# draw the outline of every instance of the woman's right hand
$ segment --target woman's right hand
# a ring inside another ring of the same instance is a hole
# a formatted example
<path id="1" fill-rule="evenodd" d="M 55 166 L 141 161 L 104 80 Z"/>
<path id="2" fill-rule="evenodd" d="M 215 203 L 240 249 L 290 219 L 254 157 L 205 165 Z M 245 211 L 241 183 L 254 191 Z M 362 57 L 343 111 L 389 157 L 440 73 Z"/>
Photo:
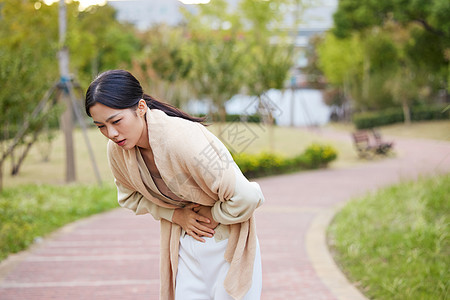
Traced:
<path id="1" fill-rule="evenodd" d="M 211 221 L 207 218 L 195 212 L 193 208 L 200 206 L 197 204 L 190 204 L 183 208 L 178 208 L 174 210 L 174 213 L 172 218 L 172 222 L 182 227 L 187 234 L 191 236 L 195 239 L 201 242 L 205 242 L 205 240 L 201 238 L 202 236 L 213 237 L 214 230 L 200 223 L 204 223 L 209 224 Z"/>

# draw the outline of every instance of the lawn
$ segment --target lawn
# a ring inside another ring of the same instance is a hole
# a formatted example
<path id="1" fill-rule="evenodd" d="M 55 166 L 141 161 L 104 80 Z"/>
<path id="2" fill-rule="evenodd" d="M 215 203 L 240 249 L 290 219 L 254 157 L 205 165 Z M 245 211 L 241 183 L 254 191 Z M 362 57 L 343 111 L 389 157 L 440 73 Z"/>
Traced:
<path id="1" fill-rule="evenodd" d="M 351 281 L 370 299 L 449 299 L 450 293 L 450 235 L 449 221 L 450 203 L 447 198 L 450 193 L 450 174 L 432 178 L 423 178 L 416 182 L 407 182 L 387 188 L 348 203 L 344 209 L 337 214 L 328 231 L 328 242 L 338 264 Z"/>
<path id="2" fill-rule="evenodd" d="M 436 140 L 449 141 L 450 143 L 450 120 L 441 120 L 437 121 L 433 121 L 415 122 L 408 125 L 401 123 L 385 126 L 378 128 L 382 135 L 389 136 L 394 136 L 406 138 L 432 139 Z M 336 130 L 348 132 L 356 131 L 354 125 L 349 123 L 331 123 L 326 126 Z"/>
<path id="3" fill-rule="evenodd" d="M 9 253 L 14 253 L 25 249 L 39 237 L 43 237 L 49 233 L 62 226 L 75 220 L 113 208 L 118 206 L 116 199 L 116 192 L 112 185 L 105 185 L 101 187 L 92 185 L 91 186 L 69 185 L 62 186 L 48 185 L 21 185 L 23 186 L 12 188 L 7 188 L 0 192 L 0 261 L 6 257 Z"/>

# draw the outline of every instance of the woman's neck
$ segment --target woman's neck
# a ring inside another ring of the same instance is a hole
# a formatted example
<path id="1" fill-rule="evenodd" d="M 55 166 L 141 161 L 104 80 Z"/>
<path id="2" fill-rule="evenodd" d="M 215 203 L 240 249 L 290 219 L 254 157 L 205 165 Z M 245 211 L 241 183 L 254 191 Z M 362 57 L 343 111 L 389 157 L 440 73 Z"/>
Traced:
<path id="1" fill-rule="evenodd" d="M 144 124 L 142 132 L 140 137 L 136 145 L 138 147 L 142 149 L 151 149 L 149 141 L 148 128 L 145 114 L 144 116 L 144 121 L 143 119 Z"/>

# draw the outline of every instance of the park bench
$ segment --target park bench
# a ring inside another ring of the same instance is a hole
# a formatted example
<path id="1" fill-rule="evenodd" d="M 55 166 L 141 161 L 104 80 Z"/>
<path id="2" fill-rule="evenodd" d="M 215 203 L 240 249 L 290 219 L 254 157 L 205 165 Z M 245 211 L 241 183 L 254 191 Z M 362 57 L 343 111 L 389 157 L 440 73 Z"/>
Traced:
<path id="1" fill-rule="evenodd" d="M 381 134 L 377 131 L 373 129 L 369 131 L 363 130 L 352 133 L 353 142 L 360 158 L 371 158 L 377 155 L 387 155 L 391 150 L 393 146 L 393 142 L 386 142 L 382 140 Z"/>

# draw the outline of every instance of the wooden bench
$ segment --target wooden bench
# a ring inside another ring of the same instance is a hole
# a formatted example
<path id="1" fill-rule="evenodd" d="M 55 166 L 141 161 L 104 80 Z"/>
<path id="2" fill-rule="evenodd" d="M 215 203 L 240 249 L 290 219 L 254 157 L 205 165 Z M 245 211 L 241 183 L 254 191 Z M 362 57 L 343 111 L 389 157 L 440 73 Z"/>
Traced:
<path id="1" fill-rule="evenodd" d="M 375 130 L 369 131 L 359 131 L 352 133 L 353 141 L 359 157 L 364 158 L 371 158 L 376 155 L 387 155 L 391 150 L 393 146 L 393 142 L 387 142 L 383 141 L 381 136 L 379 132 Z"/>

